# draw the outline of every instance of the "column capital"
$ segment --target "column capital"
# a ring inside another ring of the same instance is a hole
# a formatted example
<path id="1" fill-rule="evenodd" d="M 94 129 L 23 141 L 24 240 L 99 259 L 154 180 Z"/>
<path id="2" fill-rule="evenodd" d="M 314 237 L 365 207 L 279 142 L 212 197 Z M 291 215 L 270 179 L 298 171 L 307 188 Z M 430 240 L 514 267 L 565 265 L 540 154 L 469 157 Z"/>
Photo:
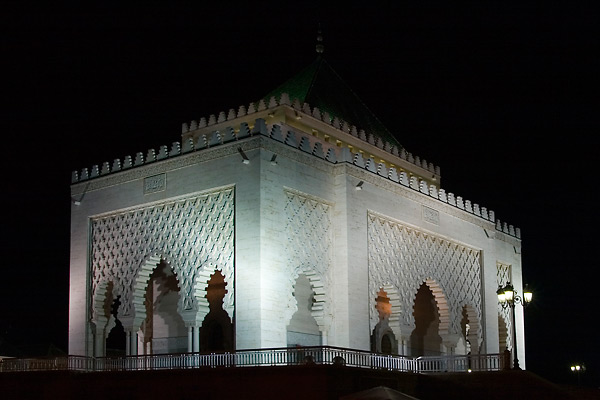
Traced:
<path id="1" fill-rule="evenodd" d="M 208 313 L 208 310 L 191 310 L 180 313 L 186 327 L 200 327 L 202 324 L 205 318 Z"/>
<path id="2" fill-rule="evenodd" d="M 141 317 L 131 316 L 123 316 L 118 318 L 126 332 L 130 332 L 137 333 L 140 328 L 142 324 L 143 320 Z"/>

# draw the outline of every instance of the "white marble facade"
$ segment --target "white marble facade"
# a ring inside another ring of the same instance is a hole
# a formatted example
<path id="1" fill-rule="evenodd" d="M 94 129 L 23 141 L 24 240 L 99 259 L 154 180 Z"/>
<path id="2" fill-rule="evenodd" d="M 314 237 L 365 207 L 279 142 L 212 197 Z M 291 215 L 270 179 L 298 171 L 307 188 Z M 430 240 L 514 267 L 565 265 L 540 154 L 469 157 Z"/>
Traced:
<path id="1" fill-rule="evenodd" d="M 413 307 L 418 288 L 425 282 L 436 302 L 441 355 L 465 351 L 464 317 L 468 319 L 471 352 L 496 353 L 512 340 L 501 335 L 511 323 L 497 305 L 496 292 L 499 283 L 510 281 L 521 290 L 520 231 L 495 219 L 495 213 L 440 188 L 440 170 L 429 163 L 306 105 L 301 106 L 285 97 L 259 103 L 184 126 L 181 142 L 73 174 L 72 198 L 69 354 L 105 355 L 105 339 L 115 323 L 109 305 L 119 295 L 118 316 L 127 334 L 127 353 L 145 353 L 143 324 L 150 309 L 146 303 L 150 276 L 161 262 L 177 277 L 178 297 L 171 308 L 185 324 L 172 339 L 190 351 L 203 351 L 201 340 L 203 323 L 210 311 L 207 296 L 209 278 L 218 270 L 227 285 L 221 307 L 233 324 L 234 347 L 240 349 L 279 347 L 309 343 L 370 350 L 371 336 L 380 322 L 376 300 L 381 289 L 386 293 L 390 308 L 384 322 L 396 342 L 394 352 L 407 355 L 415 322 Z M 523 318 L 517 309 L 519 358 L 524 361 Z M 156 350 L 170 339 L 155 338 Z M 300 294 L 312 293 L 311 301 L 299 300 Z"/>

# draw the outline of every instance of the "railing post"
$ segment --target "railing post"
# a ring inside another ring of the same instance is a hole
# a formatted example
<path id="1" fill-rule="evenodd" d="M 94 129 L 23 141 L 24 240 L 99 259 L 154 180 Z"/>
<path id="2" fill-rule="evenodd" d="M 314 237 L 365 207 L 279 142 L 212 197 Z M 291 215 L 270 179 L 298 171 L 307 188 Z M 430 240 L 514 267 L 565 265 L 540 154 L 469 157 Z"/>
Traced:
<path id="1" fill-rule="evenodd" d="M 510 370 L 511 368 L 511 352 L 507 349 L 505 349 L 503 353 L 503 369 L 506 370 Z"/>

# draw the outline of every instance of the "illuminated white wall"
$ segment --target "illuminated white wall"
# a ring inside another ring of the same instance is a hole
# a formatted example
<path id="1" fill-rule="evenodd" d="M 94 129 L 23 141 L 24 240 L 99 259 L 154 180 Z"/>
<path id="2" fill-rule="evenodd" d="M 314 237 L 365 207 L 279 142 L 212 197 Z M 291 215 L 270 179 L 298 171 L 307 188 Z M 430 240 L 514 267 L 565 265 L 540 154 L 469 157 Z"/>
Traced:
<path id="1" fill-rule="evenodd" d="M 462 208 L 440 194 L 435 196 L 412 182 L 405 184 L 376 171 L 361 162 L 344 160 L 341 148 L 296 130 L 297 141 L 314 147 L 317 142 L 336 151 L 337 163 L 314 155 L 300 144 L 294 146 L 269 136 L 273 128 L 270 124 L 254 136 L 157 161 L 73 184 L 72 191 L 74 199 L 86 192 L 80 205 L 72 206 L 71 247 L 71 280 L 69 354 L 92 354 L 94 337 L 91 322 L 94 299 L 86 292 L 90 282 L 90 222 L 99 216 L 175 201 L 195 193 L 216 193 L 225 188 L 233 191 L 235 236 L 231 250 L 234 255 L 233 275 L 229 279 L 230 301 L 228 312 L 235 317 L 236 348 L 284 347 L 288 344 L 287 327 L 297 307 L 292 288 L 299 275 L 306 275 L 316 296 L 311 313 L 318 326 L 323 344 L 369 350 L 376 291 L 379 285 L 396 285 L 399 313 L 410 313 L 406 306 L 419 287 L 407 294 L 393 278 L 393 248 L 384 248 L 389 233 L 384 229 L 370 229 L 370 215 L 403 226 L 447 244 L 478 254 L 479 284 L 477 301 L 482 352 L 493 353 L 498 351 L 496 266 L 499 261 L 512 267 L 515 288 L 521 288 L 520 240 L 506 230 L 498 227 L 494 218 L 470 205 Z M 455 287 L 445 294 L 449 318 L 460 318 L 461 291 Z M 446 341 L 450 350 L 460 339 L 455 320 L 449 320 Z M 448 287 L 448 277 L 415 270 L 415 274 L 438 280 L 442 289 Z M 406 318 L 399 314 L 399 323 L 395 325 L 397 336 L 407 334 Z M 153 186 L 148 177 L 164 176 L 164 181 Z M 517 314 L 517 330 L 523 333 L 522 314 Z M 416 262 L 403 267 L 419 269 L 426 264 Z M 523 337 L 519 334 L 519 349 L 524 352 Z M 282 124 L 281 132 L 295 129 Z M 382 281 L 370 285 L 376 278 Z"/>

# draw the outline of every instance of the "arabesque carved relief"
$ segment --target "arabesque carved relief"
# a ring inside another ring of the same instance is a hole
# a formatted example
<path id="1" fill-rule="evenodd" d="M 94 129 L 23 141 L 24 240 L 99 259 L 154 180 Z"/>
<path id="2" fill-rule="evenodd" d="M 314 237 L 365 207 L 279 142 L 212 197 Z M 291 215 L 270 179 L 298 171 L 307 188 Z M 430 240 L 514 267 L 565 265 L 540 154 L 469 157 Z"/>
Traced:
<path id="1" fill-rule="evenodd" d="M 414 327 L 413 307 L 416 293 L 420 285 L 428 279 L 435 281 L 442 290 L 446 300 L 449 314 L 448 333 L 457 334 L 461 332 L 460 324 L 463 306 L 468 305 L 477 310 L 477 318 L 481 321 L 482 314 L 481 281 L 481 268 L 480 251 L 408 225 L 369 211 L 368 221 L 369 299 L 376 299 L 378 291 L 386 285 L 391 285 L 398 291 L 400 307 L 400 325 Z M 378 314 L 373 305 L 370 309 L 370 328 L 372 331 L 378 321 Z M 477 334 L 481 338 L 481 331 Z"/>
<path id="2" fill-rule="evenodd" d="M 97 302 L 103 296 L 96 296 L 96 290 L 107 282 L 112 282 L 114 297 L 121 296 L 121 306 L 118 313 L 122 316 L 131 316 L 135 313 L 134 302 L 140 295 L 140 280 L 144 279 L 142 275 L 151 273 L 142 269 L 148 262 L 163 259 L 170 265 L 177 277 L 180 290 L 179 313 L 197 311 L 205 293 L 207 275 L 216 269 L 221 270 L 230 287 L 234 287 L 234 187 L 227 187 L 204 193 L 96 217 L 91 219 L 91 246 L 90 257 L 92 298 Z M 233 309 L 233 289 L 224 298 L 224 308 L 231 316 Z M 92 310 L 94 314 L 100 309 L 101 305 L 92 304 Z"/>

